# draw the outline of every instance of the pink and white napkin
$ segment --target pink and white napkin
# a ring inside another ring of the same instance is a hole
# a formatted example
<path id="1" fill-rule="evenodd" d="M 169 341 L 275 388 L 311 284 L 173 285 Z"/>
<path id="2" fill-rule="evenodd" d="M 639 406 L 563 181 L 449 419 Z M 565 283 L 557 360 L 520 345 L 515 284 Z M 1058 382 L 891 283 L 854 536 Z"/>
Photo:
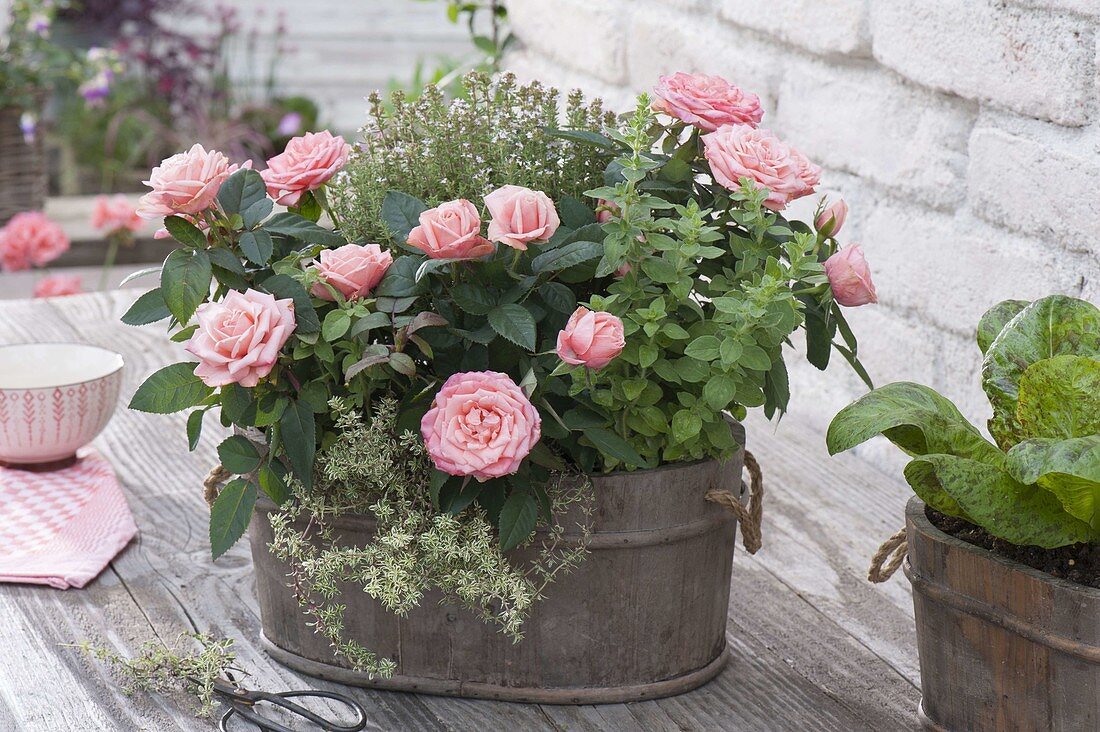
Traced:
<path id="1" fill-rule="evenodd" d="M 81 588 L 100 573 L 137 532 L 136 525 L 113 470 L 105 458 L 89 448 L 72 466 L 51 472 L 36 472 L 0 467 L 0 582 L 47 584 L 58 589 Z"/>

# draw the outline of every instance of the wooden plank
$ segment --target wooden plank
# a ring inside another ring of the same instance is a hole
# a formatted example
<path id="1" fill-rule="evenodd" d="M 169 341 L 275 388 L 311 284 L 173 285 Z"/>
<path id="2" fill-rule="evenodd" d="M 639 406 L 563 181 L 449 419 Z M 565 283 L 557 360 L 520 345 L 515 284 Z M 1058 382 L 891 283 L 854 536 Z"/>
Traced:
<path id="1" fill-rule="evenodd" d="M 802 423 L 785 420 L 776 428 L 757 415 L 748 420 L 749 447 L 761 463 L 769 489 L 766 500 L 763 549 L 749 561 L 757 562 L 915 684 L 919 681 L 911 590 L 900 573 L 889 582 L 875 586 L 865 579 L 870 557 L 880 544 L 903 524 L 904 506 L 912 491 L 896 476 L 886 475 L 851 454 L 828 457 L 823 434 Z"/>

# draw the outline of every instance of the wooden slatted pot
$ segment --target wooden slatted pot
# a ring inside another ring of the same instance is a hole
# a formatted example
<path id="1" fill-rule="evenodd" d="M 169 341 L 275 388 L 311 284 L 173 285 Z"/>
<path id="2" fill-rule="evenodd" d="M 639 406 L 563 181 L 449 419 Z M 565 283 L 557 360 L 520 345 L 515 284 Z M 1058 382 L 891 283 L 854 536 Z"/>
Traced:
<path id="1" fill-rule="evenodd" d="M 1078 732 L 1100 728 L 1100 591 L 1043 573 L 943 533 L 928 521 L 923 503 L 914 497 L 907 506 L 908 561 L 904 570 L 912 583 L 923 696 L 920 712 L 924 729 L 957 732 L 1017 731 Z"/>
<path id="2" fill-rule="evenodd" d="M 439 605 L 440 596 L 431 592 L 405 619 L 392 614 L 354 585 L 345 585 L 341 602 L 346 603 L 346 633 L 365 647 L 395 661 L 398 669 L 391 679 L 371 679 L 340 664 L 324 639 L 313 633 L 286 583 L 287 568 L 267 551 L 273 533 L 267 516 L 277 508 L 264 498 L 258 503 L 250 534 L 266 650 L 277 660 L 304 673 L 352 685 L 435 694 L 542 703 L 580 704 L 621 702 L 672 695 L 694 689 L 717 675 L 728 659 L 725 636 L 736 522 L 727 510 L 703 498 L 709 488 L 725 488 L 740 494 L 743 452 L 727 463 L 708 461 L 637 472 L 611 474 L 594 478 L 594 512 L 588 557 L 572 572 L 551 584 L 524 624 L 525 638 L 517 644 L 461 606 Z M 366 544 L 375 528 L 371 516 L 346 517 L 340 528 L 348 544 Z M 744 445 L 743 426 L 733 425 L 739 440 Z"/>

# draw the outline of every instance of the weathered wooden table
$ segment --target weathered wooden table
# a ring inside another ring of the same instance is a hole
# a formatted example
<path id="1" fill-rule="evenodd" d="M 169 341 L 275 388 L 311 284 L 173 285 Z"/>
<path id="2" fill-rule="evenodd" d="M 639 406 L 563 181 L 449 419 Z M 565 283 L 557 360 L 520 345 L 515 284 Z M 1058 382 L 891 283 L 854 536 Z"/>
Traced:
<path id="1" fill-rule="evenodd" d="M 168 342 L 160 327 L 131 328 L 118 322 L 134 295 L 118 292 L 39 301 L 0 301 L 0 342 L 82 341 L 118 350 L 126 359 L 126 382 L 117 414 L 95 446 L 115 465 L 141 533 L 98 578 L 82 590 L 61 591 L 37 586 L 0 585 L 0 730 L 40 732 L 59 730 L 208 730 L 216 724 L 195 718 L 185 700 L 142 694 L 127 697 L 110 672 L 64 644 L 87 640 L 129 656 L 144 642 L 196 630 L 235 639 L 240 664 L 251 671 L 250 686 L 272 690 L 318 687 L 350 692 L 367 707 L 373 730 L 831 730 L 835 731 L 916 729 L 918 669 L 908 584 L 901 578 L 873 587 L 864 578 L 867 560 L 879 542 L 899 526 L 908 489 L 852 457 L 826 458 L 822 437 L 787 418 L 777 430 L 763 421 L 749 421 L 749 443 L 765 470 L 768 489 L 764 549 L 755 556 L 737 551 L 727 630 L 733 660 L 715 681 L 695 692 L 667 699 L 609 706 L 563 707 L 487 702 L 345 688 L 295 673 L 270 660 L 257 646 L 260 626 L 246 541 L 212 564 L 207 539 L 208 512 L 199 483 L 213 462 L 219 435 L 210 419 L 197 452 L 188 454 L 182 416 L 148 416 L 124 408 L 134 388 L 151 371 L 182 358 L 182 347 Z"/>

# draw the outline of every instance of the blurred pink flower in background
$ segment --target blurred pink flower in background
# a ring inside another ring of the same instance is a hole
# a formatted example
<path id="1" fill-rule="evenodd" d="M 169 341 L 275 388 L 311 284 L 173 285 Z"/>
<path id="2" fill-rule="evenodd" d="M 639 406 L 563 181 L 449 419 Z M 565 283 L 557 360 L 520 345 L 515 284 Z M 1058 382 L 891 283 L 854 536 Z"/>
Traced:
<path id="1" fill-rule="evenodd" d="M 707 131 L 713 131 L 724 125 L 748 124 L 755 127 L 762 120 L 763 112 L 757 95 L 743 90 L 718 76 L 678 72 L 670 76 L 661 76 L 654 91 L 656 98 L 652 104 L 652 108 Z"/>
<path id="2" fill-rule="evenodd" d="M 877 302 L 877 293 L 871 278 L 871 274 L 862 249 L 858 244 L 853 244 L 838 251 L 828 258 L 824 264 L 825 271 L 830 283 L 835 300 L 842 306 L 853 307 Z"/>
<path id="3" fill-rule="evenodd" d="M 290 140 L 284 152 L 267 160 L 268 168 L 261 172 L 270 196 L 283 206 L 295 206 L 305 192 L 318 189 L 334 176 L 344 165 L 351 151 L 351 146 L 340 136 L 333 136 L 328 130 L 316 133 L 308 133 Z"/>
<path id="4" fill-rule="evenodd" d="M 277 130 L 279 135 L 284 136 L 290 136 L 295 135 L 300 132 L 303 120 L 302 114 L 296 112 L 289 112 L 280 119 Z"/>
<path id="5" fill-rule="evenodd" d="M 52 274 L 43 277 L 35 283 L 32 295 L 36 298 L 67 296 L 78 294 L 82 292 L 81 277 L 77 275 Z"/>
<path id="6" fill-rule="evenodd" d="M 136 206 L 128 200 L 126 196 L 119 194 L 112 197 L 102 195 L 97 197 L 91 217 L 91 225 L 97 230 L 109 233 L 120 231 L 138 232 L 144 224 L 143 219 L 137 215 Z"/>
<path id="7" fill-rule="evenodd" d="M 724 126 L 702 137 L 706 156 L 716 181 L 729 190 L 740 190 L 740 178 L 747 177 L 770 191 L 764 205 L 772 210 L 782 210 L 790 201 L 811 194 L 820 180 L 821 169 L 792 147 L 767 130 L 754 128 L 748 125 Z"/>
<path id="8" fill-rule="evenodd" d="M 0 231 L 0 268 L 4 271 L 16 271 L 28 269 L 33 266 L 41 267 L 56 259 L 70 247 L 70 240 L 61 227 L 52 221 L 42 212 L 33 211 L 16 214 Z"/>

